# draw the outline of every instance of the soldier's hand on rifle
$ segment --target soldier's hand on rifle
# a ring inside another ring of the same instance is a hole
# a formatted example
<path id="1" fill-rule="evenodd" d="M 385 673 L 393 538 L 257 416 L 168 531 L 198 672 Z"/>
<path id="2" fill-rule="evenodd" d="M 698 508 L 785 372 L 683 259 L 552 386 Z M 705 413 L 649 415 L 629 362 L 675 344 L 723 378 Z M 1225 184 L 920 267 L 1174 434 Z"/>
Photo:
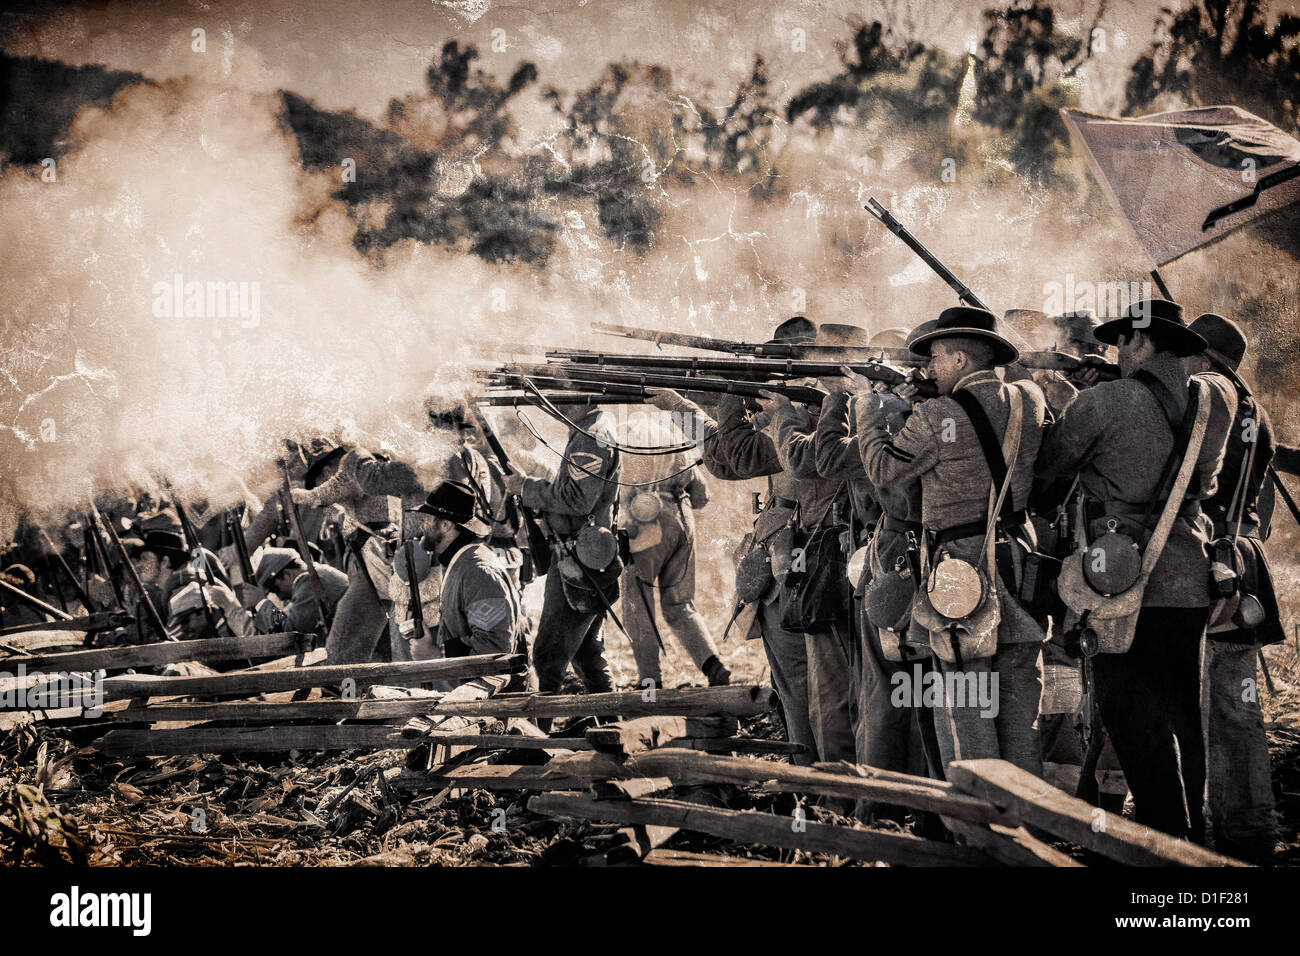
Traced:
<path id="1" fill-rule="evenodd" d="M 792 404 L 787 396 L 765 390 L 760 391 L 758 401 L 763 415 L 770 420 L 778 410 L 791 406 Z"/>
<path id="2" fill-rule="evenodd" d="M 926 378 L 925 374 L 918 369 L 911 369 L 907 375 L 907 381 L 894 386 L 894 393 L 914 406 L 926 400 L 921 394 L 915 383 Z"/>
<path id="3" fill-rule="evenodd" d="M 685 403 L 684 397 L 676 391 L 671 389 L 651 388 L 645 388 L 645 394 L 650 405 L 662 410 L 671 411 Z"/>
<path id="4" fill-rule="evenodd" d="M 1098 357 L 1087 357 L 1082 359 L 1080 365 L 1071 375 L 1069 380 L 1071 384 L 1080 389 L 1093 386 L 1101 380 L 1101 368 L 1105 363 L 1105 359 Z"/>
<path id="5" fill-rule="evenodd" d="M 511 496 L 516 496 L 521 494 L 525 482 L 529 476 L 519 473 L 512 473 L 503 476 L 503 480 L 507 494 Z"/>
<path id="6" fill-rule="evenodd" d="M 870 393 L 874 391 L 875 381 L 857 373 L 847 366 L 841 366 L 841 387 L 852 394 Z"/>

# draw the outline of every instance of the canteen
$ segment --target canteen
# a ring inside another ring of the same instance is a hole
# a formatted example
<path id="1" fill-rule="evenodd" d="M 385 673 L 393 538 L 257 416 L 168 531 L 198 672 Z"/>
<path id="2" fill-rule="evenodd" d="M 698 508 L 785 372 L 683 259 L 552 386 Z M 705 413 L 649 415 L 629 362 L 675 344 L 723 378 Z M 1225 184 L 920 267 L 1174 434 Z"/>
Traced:
<path id="1" fill-rule="evenodd" d="M 929 600 L 934 610 L 949 620 L 960 620 L 966 618 L 979 608 L 985 597 L 985 584 L 983 576 L 976 567 L 964 559 L 953 556 L 947 552 L 942 552 L 931 573 L 928 584 Z"/>
<path id="2" fill-rule="evenodd" d="M 1094 539 L 1083 556 L 1083 572 L 1086 582 L 1099 593 L 1108 596 L 1124 593 L 1136 584 L 1141 572 L 1142 562 L 1142 553 L 1137 543 L 1132 537 L 1117 530 L 1118 522 L 1111 517 L 1107 523 L 1106 531 Z"/>

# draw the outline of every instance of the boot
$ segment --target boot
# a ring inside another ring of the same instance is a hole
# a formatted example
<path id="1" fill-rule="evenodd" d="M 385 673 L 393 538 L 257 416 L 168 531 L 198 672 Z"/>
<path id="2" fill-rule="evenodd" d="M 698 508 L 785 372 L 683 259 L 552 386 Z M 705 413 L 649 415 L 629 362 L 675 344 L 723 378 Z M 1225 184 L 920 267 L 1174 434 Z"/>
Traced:
<path id="1" fill-rule="evenodd" d="M 712 655 L 704 662 L 701 669 L 708 682 L 708 686 L 729 686 L 731 677 L 731 672 L 716 655 Z"/>

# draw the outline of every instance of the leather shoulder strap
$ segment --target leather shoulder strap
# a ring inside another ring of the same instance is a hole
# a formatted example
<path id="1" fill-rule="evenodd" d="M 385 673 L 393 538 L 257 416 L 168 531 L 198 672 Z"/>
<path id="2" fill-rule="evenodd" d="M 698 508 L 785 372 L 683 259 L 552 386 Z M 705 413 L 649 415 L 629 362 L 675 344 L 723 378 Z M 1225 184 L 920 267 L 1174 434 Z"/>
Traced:
<path id="1" fill-rule="evenodd" d="M 971 422 L 992 477 L 995 488 L 1002 488 L 1006 481 L 1008 468 L 1002 452 L 1001 444 L 989 419 L 978 399 L 966 389 L 957 389 L 951 396 L 961 407 Z M 1006 494 L 1003 499 L 1001 514 L 1006 515 L 1014 510 L 1010 494 Z"/>
<path id="2" fill-rule="evenodd" d="M 1135 381 L 1145 386 L 1153 395 L 1162 409 L 1173 433 L 1177 436 L 1184 416 L 1180 411 L 1175 397 L 1169 389 L 1160 379 L 1147 369 L 1139 369 L 1130 377 Z"/>

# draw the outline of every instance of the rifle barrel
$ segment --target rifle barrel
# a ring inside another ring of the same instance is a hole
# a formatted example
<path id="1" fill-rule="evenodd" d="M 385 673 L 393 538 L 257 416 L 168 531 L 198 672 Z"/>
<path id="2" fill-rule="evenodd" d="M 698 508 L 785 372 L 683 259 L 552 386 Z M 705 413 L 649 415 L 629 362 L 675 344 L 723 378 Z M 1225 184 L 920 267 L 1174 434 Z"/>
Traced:
<path id="1" fill-rule="evenodd" d="M 478 404 L 489 407 L 511 407 L 532 406 L 538 403 L 534 395 L 509 395 L 491 394 L 477 397 L 473 400 Z M 547 400 L 556 405 L 592 404 L 596 393 L 588 392 L 553 392 L 544 390 Z M 639 395 L 605 395 L 595 397 L 594 405 L 637 405 L 644 404 L 644 398 Z"/>
<path id="2" fill-rule="evenodd" d="M 534 375 L 581 390 L 590 385 L 622 384 L 651 388 L 685 389 L 706 392 L 725 393 L 748 397 L 758 397 L 763 390 L 781 394 L 794 401 L 810 404 L 820 404 L 826 394 L 817 388 L 778 382 L 735 381 L 723 378 L 709 378 L 681 375 L 646 373 L 627 369 L 613 370 L 597 366 L 510 365 L 505 367 L 504 376 L 532 380 Z"/>
<path id="3" fill-rule="evenodd" d="M 960 300 L 973 307 L 990 311 L 988 306 L 945 265 L 914 236 L 882 205 L 872 196 L 864 208 L 903 242 L 948 285 L 956 292 Z"/>

